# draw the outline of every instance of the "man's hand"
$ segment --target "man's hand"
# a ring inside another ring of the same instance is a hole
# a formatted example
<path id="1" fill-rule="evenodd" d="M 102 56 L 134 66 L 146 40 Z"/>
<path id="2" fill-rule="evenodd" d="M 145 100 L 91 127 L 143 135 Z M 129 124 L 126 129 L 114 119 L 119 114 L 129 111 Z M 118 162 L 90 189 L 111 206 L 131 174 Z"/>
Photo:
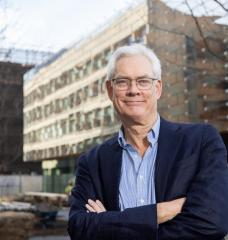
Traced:
<path id="1" fill-rule="evenodd" d="M 157 220 L 158 224 L 160 224 L 172 219 L 173 218 L 178 214 L 181 212 L 184 202 L 185 204 L 186 198 L 180 198 L 172 201 L 159 203 L 157 205 Z"/>
<path id="2" fill-rule="evenodd" d="M 90 199 L 89 199 L 87 204 L 85 205 L 86 207 L 88 212 L 97 212 L 95 213 L 105 212 L 106 210 L 103 204 L 98 200 L 94 201 Z"/>

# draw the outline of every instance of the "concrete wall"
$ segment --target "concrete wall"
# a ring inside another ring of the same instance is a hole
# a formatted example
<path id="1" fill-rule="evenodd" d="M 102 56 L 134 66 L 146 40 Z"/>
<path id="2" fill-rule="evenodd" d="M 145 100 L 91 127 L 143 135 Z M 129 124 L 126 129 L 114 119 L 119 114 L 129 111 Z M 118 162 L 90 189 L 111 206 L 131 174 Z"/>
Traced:
<path id="1" fill-rule="evenodd" d="M 42 176 L 40 175 L 36 176 L 24 175 L 0 175 L 0 197 L 3 196 L 15 195 L 20 194 L 31 191 L 35 192 L 42 191 Z"/>

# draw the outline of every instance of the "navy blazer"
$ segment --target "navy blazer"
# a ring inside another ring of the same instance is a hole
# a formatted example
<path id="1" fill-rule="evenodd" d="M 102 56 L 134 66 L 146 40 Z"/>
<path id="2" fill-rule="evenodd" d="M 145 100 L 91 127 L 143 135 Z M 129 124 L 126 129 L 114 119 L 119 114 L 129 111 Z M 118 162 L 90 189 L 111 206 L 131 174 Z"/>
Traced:
<path id="1" fill-rule="evenodd" d="M 117 135 L 102 144 L 95 147 L 80 157 L 77 170 L 76 184 L 72 191 L 72 200 L 69 218 L 68 229 L 69 234 L 72 240 L 137 240 L 210 240 L 208 239 L 218 240 L 222 239 L 228 231 L 228 178 L 227 155 L 225 146 L 221 138 L 216 129 L 209 125 L 201 124 L 184 124 L 172 123 L 165 120 L 161 119 L 155 175 L 156 201 L 158 202 L 168 201 L 185 196 L 186 200 L 181 213 L 169 221 L 157 226 L 156 204 L 147 205 L 128 209 L 120 212 L 118 195 L 120 178 L 122 155 L 122 148 L 118 145 Z M 96 213 L 87 213 L 85 206 L 89 198 L 94 200 L 98 199 L 102 201 L 108 212 Z"/>

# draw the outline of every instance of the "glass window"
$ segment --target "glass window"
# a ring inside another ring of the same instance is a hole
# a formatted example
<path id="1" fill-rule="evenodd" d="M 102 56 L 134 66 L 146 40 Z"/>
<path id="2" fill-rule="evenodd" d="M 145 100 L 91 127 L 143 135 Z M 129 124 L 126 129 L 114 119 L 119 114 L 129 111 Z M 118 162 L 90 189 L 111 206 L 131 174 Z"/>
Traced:
<path id="1" fill-rule="evenodd" d="M 61 122 L 62 135 L 65 135 L 67 132 L 67 123 L 66 119 L 62 119 Z"/>
<path id="2" fill-rule="evenodd" d="M 76 94 L 77 94 L 76 97 L 76 105 L 77 105 L 81 104 L 82 100 L 82 94 L 83 96 L 82 89 L 81 89 L 79 90 L 78 90 Z"/>
<path id="3" fill-rule="evenodd" d="M 89 87 L 88 86 L 84 87 L 83 91 L 84 89 L 83 100 L 87 100 L 87 99 L 89 96 Z"/>
<path id="4" fill-rule="evenodd" d="M 110 126 L 110 125 L 112 122 L 112 114 L 113 116 L 112 108 L 110 105 L 108 108 L 107 106 L 104 110 L 104 121 L 103 122 L 104 126 Z"/>
<path id="5" fill-rule="evenodd" d="M 76 128 L 75 123 L 76 125 L 76 120 L 73 114 L 72 113 L 69 117 L 69 133 L 71 133 L 75 131 L 75 126 Z"/>
<path id="6" fill-rule="evenodd" d="M 93 124 L 93 112 L 91 111 L 92 112 L 85 113 L 85 116 L 84 129 L 91 129 Z"/>
<path id="7" fill-rule="evenodd" d="M 98 80 L 92 84 L 92 96 L 98 96 L 99 90 L 99 81 Z"/>

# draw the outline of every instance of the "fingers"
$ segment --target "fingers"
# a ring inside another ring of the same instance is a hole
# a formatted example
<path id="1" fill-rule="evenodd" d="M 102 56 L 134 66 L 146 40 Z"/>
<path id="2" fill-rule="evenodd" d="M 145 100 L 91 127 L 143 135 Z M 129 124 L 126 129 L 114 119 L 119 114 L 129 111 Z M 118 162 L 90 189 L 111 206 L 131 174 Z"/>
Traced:
<path id="1" fill-rule="evenodd" d="M 180 199 L 173 200 L 173 205 L 174 203 L 173 207 L 175 207 L 172 209 L 175 209 L 175 216 L 181 212 L 184 204 L 186 200 L 186 198 L 178 198 Z"/>
<path id="2" fill-rule="evenodd" d="M 163 223 L 172 219 L 178 214 L 181 213 L 182 209 L 183 206 L 186 200 L 185 196 L 184 198 L 179 198 L 171 201 L 158 203 L 157 206 L 157 220 L 159 224 Z"/>
<path id="3" fill-rule="evenodd" d="M 97 205 L 99 206 L 102 211 L 106 211 L 106 210 L 103 204 L 98 200 L 96 200 Z"/>
<path id="4" fill-rule="evenodd" d="M 98 204 L 94 201 L 90 199 L 89 198 L 88 203 L 90 206 L 94 211 L 95 212 L 100 212 L 101 210 Z"/>
<path id="5" fill-rule="evenodd" d="M 88 204 L 85 205 L 88 211 L 86 212 L 94 212 L 96 211 L 92 208 L 94 207 L 92 207 Z"/>
<path id="6" fill-rule="evenodd" d="M 94 201 L 90 199 L 89 199 L 87 204 L 85 205 L 87 209 L 87 211 L 91 212 L 95 212 L 98 213 L 106 211 L 106 210 L 103 204 L 98 200 Z"/>
<path id="7" fill-rule="evenodd" d="M 186 200 L 185 196 L 184 198 L 180 198 L 175 200 L 178 205 L 181 210 Z"/>

